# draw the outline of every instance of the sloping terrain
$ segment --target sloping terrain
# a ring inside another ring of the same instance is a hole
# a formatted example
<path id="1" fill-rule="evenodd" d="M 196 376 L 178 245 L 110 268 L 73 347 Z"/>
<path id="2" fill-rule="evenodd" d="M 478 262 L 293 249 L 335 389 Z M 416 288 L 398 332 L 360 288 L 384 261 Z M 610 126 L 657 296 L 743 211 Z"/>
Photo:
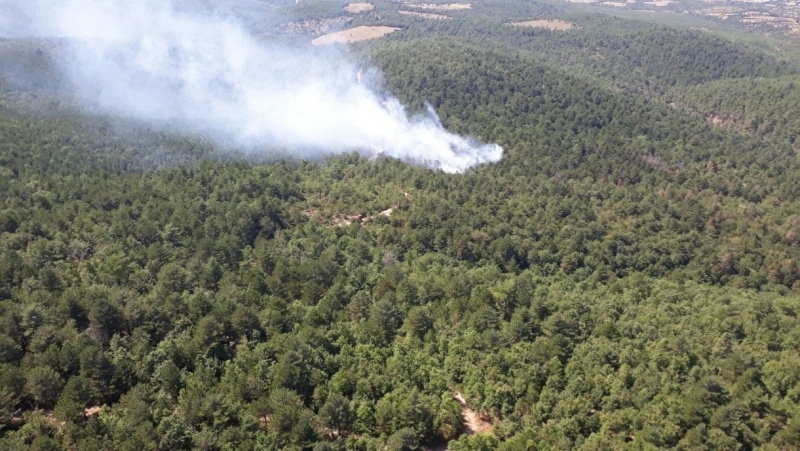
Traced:
<path id="1" fill-rule="evenodd" d="M 445 446 L 449 449 L 793 449 L 800 439 L 800 318 L 798 307 L 800 284 L 800 165 L 796 150 L 797 57 L 707 31 L 647 23 L 530 2 L 483 0 L 446 13 L 451 20 L 426 20 L 397 13 L 408 5 L 374 0 L 373 10 L 349 14 L 341 3 L 276 1 L 245 5 L 249 24 L 268 41 L 308 47 L 316 27 L 279 32 L 285 23 L 346 23 L 350 26 L 404 27 L 402 33 L 353 44 L 346 57 L 356 59 L 367 82 L 397 96 L 412 115 L 434 109 L 447 129 L 504 146 L 503 160 L 452 175 L 381 156 L 366 160 L 355 152 L 308 161 L 277 145 L 248 155 L 165 129 L 74 109 L 67 85 L 58 71 L 59 43 L 39 40 L 1 40 L 0 50 L 0 449 L 415 449 Z M 520 17 L 550 25 L 561 19 L 576 26 L 569 30 L 504 26 Z M 262 10 L 293 12 L 280 22 Z M 329 58 L 343 49 L 315 48 Z"/>

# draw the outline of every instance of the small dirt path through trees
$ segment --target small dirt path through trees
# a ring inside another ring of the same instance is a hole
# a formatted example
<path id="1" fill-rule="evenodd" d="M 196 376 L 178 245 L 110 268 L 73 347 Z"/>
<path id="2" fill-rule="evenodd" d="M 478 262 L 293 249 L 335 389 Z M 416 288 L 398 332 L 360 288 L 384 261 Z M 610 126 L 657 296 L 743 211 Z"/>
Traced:
<path id="1" fill-rule="evenodd" d="M 474 410 L 469 407 L 464 397 L 460 392 L 457 391 L 453 393 L 453 398 L 459 402 L 462 407 L 462 414 L 465 421 L 464 423 L 467 434 L 471 434 L 487 432 L 491 430 L 493 426 L 492 424 L 484 419 Z"/>

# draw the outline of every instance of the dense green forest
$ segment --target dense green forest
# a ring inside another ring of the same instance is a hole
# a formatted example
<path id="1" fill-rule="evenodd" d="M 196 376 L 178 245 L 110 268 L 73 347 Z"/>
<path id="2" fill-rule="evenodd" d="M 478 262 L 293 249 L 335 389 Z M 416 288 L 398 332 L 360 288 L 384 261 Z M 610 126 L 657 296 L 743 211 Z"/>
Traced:
<path id="1" fill-rule="evenodd" d="M 353 56 L 381 68 L 385 86 L 413 111 L 431 103 L 449 129 L 504 146 L 503 161 L 450 175 L 384 157 L 368 160 L 354 153 L 313 161 L 245 156 L 197 138 L 75 109 L 54 64 L 60 43 L 43 40 L 0 40 L 0 215 L 0 449 L 95 450 L 392 450 L 665 449 L 784 450 L 800 445 L 800 166 L 796 149 L 798 61 L 706 31 L 564 11 L 550 4 L 488 1 L 474 5 L 485 21 L 461 12 L 451 20 L 431 21 L 391 13 L 389 1 L 351 23 L 402 24 L 402 32 L 356 46 Z M 568 18 L 580 26 L 568 31 L 510 28 L 501 23 L 521 15 Z M 297 18 L 340 13 L 328 3 L 297 5 Z M 467 408 L 489 429 L 475 434 L 464 423 Z M 254 28 L 271 21 L 249 17 Z"/>
<path id="2" fill-rule="evenodd" d="M 675 100 L 684 108 L 702 113 L 716 120 L 720 125 L 730 126 L 773 139 L 788 145 L 794 145 L 800 128 L 795 113 L 800 105 L 800 99 L 795 85 L 798 77 L 762 78 L 749 77 L 735 80 L 723 80 L 699 85 L 678 93 Z"/>

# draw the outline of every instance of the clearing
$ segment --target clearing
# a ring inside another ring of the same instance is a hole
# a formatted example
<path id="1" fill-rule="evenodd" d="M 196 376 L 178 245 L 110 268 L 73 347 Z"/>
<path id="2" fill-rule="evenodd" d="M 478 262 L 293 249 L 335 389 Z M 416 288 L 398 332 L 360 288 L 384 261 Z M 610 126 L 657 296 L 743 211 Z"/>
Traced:
<path id="1" fill-rule="evenodd" d="M 397 27 L 381 26 L 359 26 L 354 28 L 328 34 L 315 38 L 312 42 L 313 45 L 324 45 L 336 43 L 349 43 L 379 38 L 401 29 Z"/>
<path id="2" fill-rule="evenodd" d="M 450 11 L 471 9 L 472 5 L 469 3 L 462 3 L 440 4 L 424 4 L 412 3 L 404 3 L 404 6 L 414 8 L 433 10 L 444 11 Z"/>
<path id="3" fill-rule="evenodd" d="M 539 20 L 534 20 L 519 22 L 510 23 L 509 25 L 516 26 L 544 28 L 552 30 L 569 30 L 575 28 L 575 24 L 562 20 L 556 19 L 552 20 L 546 19 L 541 19 Z"/>
<path id="4" fill-rule="evenodd" d="M 370 11 L 374 9 L 374 5 L 367 3 L 350 3 L 344 8 L 348 13 L 358 14 L 364 12 Z"/>
<path id="5" fill-rule="evenodd" d="M 452 19 L 452 17 L 446 15 L 431 13 L 427 13 L 411 11 L 399 10 L 398 13 L 403 15 L 407 15 L 414 16 L 435 20 Z"/>
<path id="6" fill-rule="evenodd" d="M 457 391 L 453 393 L 453 398 L 459 402 L 462 407 L 462 412 L 465 422 L 464 422 L 466 433 L 471 435 L 477 433 L 481 433 L 490 431 L 494 425 L 484 419 L 474 410 L 469 407 L 464 397 L 460 392 Z"/>
<path id="7" fill-rule="evenodd" d="M 725 117 L 711 113 L 706 116 L 707 120 L 716 126 L 726 126 L 734 124 L 734 121 Z"/>

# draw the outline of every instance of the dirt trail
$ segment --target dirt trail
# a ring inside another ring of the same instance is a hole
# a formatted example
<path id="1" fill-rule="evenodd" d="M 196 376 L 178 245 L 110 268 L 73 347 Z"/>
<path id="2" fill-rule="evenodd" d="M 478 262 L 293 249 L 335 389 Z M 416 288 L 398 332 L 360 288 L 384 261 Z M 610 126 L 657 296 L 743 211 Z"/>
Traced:
<path id="1" fill-rule="evenodd" d="M 466 433 L 471 435 L 477 433 L 489 432 L 493 426 L 491 423 L 485 420 L 474 410 L 469 407 L 465 399 L 461 393 L 456 390 L 453 394 L 453 398 L 461 404 L 462 408 L 462 414 L 465 420 L 464 424 L 466 429 Z"/>

